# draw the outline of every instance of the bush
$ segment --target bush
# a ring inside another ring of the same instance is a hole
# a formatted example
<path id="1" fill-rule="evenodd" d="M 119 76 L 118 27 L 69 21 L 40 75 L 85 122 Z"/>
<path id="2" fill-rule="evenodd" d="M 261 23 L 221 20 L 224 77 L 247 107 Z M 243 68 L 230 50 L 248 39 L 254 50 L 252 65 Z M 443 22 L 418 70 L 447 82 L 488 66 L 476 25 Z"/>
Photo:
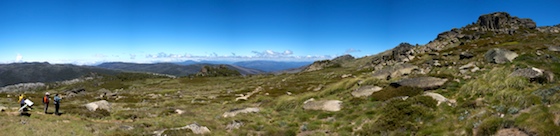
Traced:
<path id="1" fill-rule="evenodd" d="M 410 87 L 403 86 L 395 88 L 395 87 L 390 86 L 385 88 L 381 91 L 374 93 L 369 97 L 374 100 L 379 100 L 384 101 L 395 97 L 402 96 L 407 96 L 412 97 L 420 94 L 423 93 L 423 89 Z"/>

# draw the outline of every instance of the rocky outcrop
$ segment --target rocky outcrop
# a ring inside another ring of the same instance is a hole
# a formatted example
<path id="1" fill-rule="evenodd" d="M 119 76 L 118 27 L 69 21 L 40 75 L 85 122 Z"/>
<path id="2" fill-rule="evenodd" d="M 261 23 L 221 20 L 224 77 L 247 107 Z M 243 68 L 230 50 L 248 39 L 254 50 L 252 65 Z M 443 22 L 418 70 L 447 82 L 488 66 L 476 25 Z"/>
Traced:
<path id="1" fill-rule="evenodd" d="M 303 103 L 303 109 L 308 110 L 314 110 L 333 111 L 340 111 L 342 108 L 342 101 L 338 100 L 319 100 L 317 101 L 312 98 Z"/>
<path id="2" fill-rule="evenodd" d="M 306 72 L 321 70 L 327 68 L 336 67 L 340 67 L 345 63 L 346 63 L 355 59 L 353 56 L 349 55 L 344 55 L 335 58 L 331 60 L 326 60 L 316 61 L 312 64 L 306 67 L 305 67 L 303 71 Z"/>
<path id="3" fill-rule="evenodd" d="M 100 100 L 100 101 L 93 102 L 86 104 L 85 105 L 86 108 L 91 111 L 95 111 L 99 109 L 101 109 L 109 111 L 111 110 L 111 105 L 108 101 L 104 100 Z"/>
<path id="4" fill-rule="evenodd" d="M 416 57 L 415 46 L 412 45 L 408 43 L 401 43 L 396 47 L 390 50 L 385 51 L 374 56 L 369 57 L 369 62 L 365 65 L 368 65 L 372 67 L 379 67 L 401 63 L 407 62 L 412 60 Z"/>
<path id="5" fill-rule="evenodd" d="M 23 83 L 11 85 L 3 87 L 0 87 L 0 92 L 17 92 L 30 91 L 43 88 L 46 86 L 44 83 L 40 83 L 41 82 L 37 83 Z"/>
<path id="6" fill-rule="evenodd" d="M 348 54 L 340 56 L 339 56 L 333 59 L 332 60 L 333 63 L 337 63 L 341 64 L 351 61 L 355 59 L 354 57 Z"/>
<path id="7" fill-rule="evenodd" d="M 535 29 L 536 27 L 536 23 L 530 19 L 521 19 L 517 17 L 513 17 L 508 14 L 509 13 L 503 12 L 494 12 L 496 13 L 487 14 L 480 16 L 477 22 L 477 23 L 483 30 L 498 31 L 506 31 L 512 29 L 526 28 L 531 29 Z"/>
<path id="8" fill-rule="evenodd" d="M 445 84 L 448 79 L 444 79 L 433 77 L 415 77 L 417 78 L 412 78 L 401 80 L 400 81 L 391 83 L 391 86 L 397 87 L 404 86 L 417 88 L 428 89 L 433 89 L 438 88 L 443 85 Z"/>
<path id="9" fill-rule="evenodd" d="M 490 36 L 494 36 L 500 34 L 507 34 L 511 35 L 517 33 L 528 33 L 527 29 L 536 29 L 536 23 L 530 19 L 524 19 L 512 16 L 505 12 L 496 12 L 479 16 L 477 22 L 458 29 L 454 28 L 449 31 L 444 32 L 439 34 L 435 40 L 431 41 L 427 44 L 416 49 L 416 52 L 420 54 L 435 51 L 439 51 L 463 45 L 477 39 L 485 38 Z M 542 32 L 543 31 L 551 30 L 548 28 L 542 28 Z"/>
<path id="10" fill-rule="evenodd" d="M 372 76 L 375 78 L 383 80 L 390 80 L 388 79 L 399 77 L 403 75 L 407 75 L 412 73 L 413 71 L 418 69 L 418 66 L 413 65 L 411 64 L 406 63 L 402 64 L 398 64 L 391 67 L 387 67 L 380 70 L 374 71 Z"/>
<path id="11" fill-rule="evenodd" d="M 531 81 L 535 81 L 541 83 L 548 83 L 553 82 L 554 78 L 554 74 L 550 72 L 542 70 L 543 69 L 533 68 L 535 67 L 531 68 L 518 69 L 511 73 L 510 76 L 519 76 L 528 78 Z"/>
<path id="12" fill-rule="evenodd" d="M 354 90 L 351 94 L 353 95 L 351 96 L 358 97 L 367 97 L 373 94 L 375 92 L 377 92 L 383 89 L 381 87 L 368 85 L 369 86 L 363 86 L 359 88 Z"/>
<path id="13" fill-rule="evenodd" d="M 560 24 L 553 26 L 547 26 L 539 27 L 536 29 L 540 32 L 547 33 L 560 33 Z"/>
<path id="14" fill-rule="evenodd" d="M 484 58 L 485 56 L 485 60 L 490 63 L 502 64 L 511 62 L 519 55 L 516 53 L 505 49 L 495 48 L 486 52 Z"/>
<path id="15" fill-rule="evenodd" d="M 237 115 L 237 114 L 244 113 L 256 113 L 260 111 L 260 109 L 258 108 L 243 108 L 241 109 L 233 109 L 227 112 L 223 113 L 222 117 L 226 118 L 227 117 L 233 117 Z"/>

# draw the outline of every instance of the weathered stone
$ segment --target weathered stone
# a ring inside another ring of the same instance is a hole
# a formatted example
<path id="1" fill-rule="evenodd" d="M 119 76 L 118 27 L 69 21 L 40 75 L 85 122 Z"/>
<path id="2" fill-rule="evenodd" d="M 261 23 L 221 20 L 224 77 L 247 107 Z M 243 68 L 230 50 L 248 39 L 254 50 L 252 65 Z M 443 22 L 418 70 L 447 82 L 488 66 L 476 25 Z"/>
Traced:
<path id="1" fill-rule="evenodd" d="M 238 129 L 244 125 L 244 123 L 240 121 L 236 120 L 233 121 L 226 126 L 226 130 L 230 131 L 234 129 Z"/>
<path id="2" fill-rule="evenodd" d="M 495 135 L 496 136 L 529 136 L 528 134 L 522 131 L 517 128 L 505 128 L 498 130 Z"/>
<path id="3" fill-rule="evenodd" d="M 412 78 L 401 80 L 400 81 L 391 83 L 391 86 L 397 87 L 401 86 L 405 86 L 418 88 L 427 89 L 433 89 L 438 88 L 444 84 L 449 79 L 444 79 L 433 77 L 415 77 L 417 78 Z"/>
<path id="4" fill-rule="evenodd" d="M 553 82 L 554 78 L 554 74 L 551 72 L 545 71 L 541 69 L 536 68 L 532 67 L 534 68 L 528 68 L 520 69 L 516 70 L 509 75 L 512 76 L 519 76 L 528 78 L 532 81 L 535 81 L 541 83 L 548 83 Z"/>
<path id="5" fill-rule="evenodd" d="M 413 65 L 406 63 L 402 64 L 398 64 L 394 66 L 390 67 L 383 68 L 382 70 L 374 71 L 373 75 L 371 75 L 375 78 L 383 80 L 387 80 L 393 78 L 399 77 L 403 75 L 407 75 L 411 73 L 415 70 L 418 70 L 418 66 Z"/>
<path id="6" fill-rule="evenodd" d="M 454 100 L 450 100 L 443 96 L 443 95 L 436 93 L 428 92 L 424 92 L 423 96 L 428 96 L 432 98 L 437 101 L 437 106 L 438 106 L 442 103 L 447 103 L 451 106 L 453 104 L 455 104 Z"/>
<path id="7" fill-rule="evenodd" d="M 306 110 L 315 110 L 332 111 L 340 111 L 342 108 L 342 101 L 338 100 L 322 100 L 316 101 L 312 98 L 304 102 L 303 108 Z"/>
<path id="8" fill-rule="evenodd" d="M 460 60 L 473 58 L 475 56 L 471 53 L 467 52 L 461 52 L 459 56 L 460 58 Z"/>
<path id="9" fill-rule="evenodd" d="M 560 46 L 555 46 L 549 45 L 548 48 L 548 50 L 556 52 L 560 52 Z"/>
<path id="10" fill-rule="evenodd" d="M 237 114 L 244 113 L 255 113 L 260 112 L 260 109 L 258 108 L 245 108 L 241 109 L 233 109 L 229 111 L 224 113 L 224 114 L 221 116 L 225 118 L 228 117 L 233 117 L 237 115 Z"/>
<path id="11" fill-rule="evenodd" d="M 368 85 L 369 86 L 363 86 L 359 88 L 354 90 L 351 94 L 355 97 L 366 97 L 371 95 L 372 93 L 377 92 L 383 89 L 381 87 Z"/>
<path id="12" fill-rule="evenodd" d="M 91 111 L 96 111 L 98 109 L 103 109 L 109 111 L 111 110 L 111 105 L 108 101 L 104 100 L 99 100 L 101 101 L 92 102 L 85 105 L 86 108 Z"/>
<path id="13" fill-rule="evenodd" d="M 0 112 L 5 112 L 3 111 L 7 110 L 7 107 L 6 107 L 0 105 Z"/>
<path id="14" fill-rule="evenodd" d="M 512 62 L 518 55 L 517 53 L 507 50 L 498 48 L 494 48 L 486 52 L 485 56 L 485 60 L 490 63 L 502 64 L 505 63 Z"/>

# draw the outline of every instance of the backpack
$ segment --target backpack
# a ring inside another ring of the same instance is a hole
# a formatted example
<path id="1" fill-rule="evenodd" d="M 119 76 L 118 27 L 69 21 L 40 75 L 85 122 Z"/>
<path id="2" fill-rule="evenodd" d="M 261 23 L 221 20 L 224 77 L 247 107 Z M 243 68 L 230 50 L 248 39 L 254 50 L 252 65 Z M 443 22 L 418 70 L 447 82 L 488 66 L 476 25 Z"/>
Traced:
<path id="1" fill-rule="evenodd" d="M 43 99 L 43 103 L 47 103 L 48 105 L 49 101 L 49 100 L 48 96 L 45 96 Z"/>

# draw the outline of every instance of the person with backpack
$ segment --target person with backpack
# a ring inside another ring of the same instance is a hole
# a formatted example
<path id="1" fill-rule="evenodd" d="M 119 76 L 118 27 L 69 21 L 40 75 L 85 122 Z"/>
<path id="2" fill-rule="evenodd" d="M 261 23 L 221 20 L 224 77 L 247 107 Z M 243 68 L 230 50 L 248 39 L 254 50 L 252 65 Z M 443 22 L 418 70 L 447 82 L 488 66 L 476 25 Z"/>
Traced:
<path id="1" fill-rule="evenodd" d="M 60 103 L 61 97 L 60 99 L 59 94 L 55 94 L 54 98 L 55 110 L 55 115 L 60 115 L 59 112 Z"/>
<path id="2" fill-rule="evenodd" d="M 49 98 L 50 100 L 49 95 L 50 95 L 49 92 L 46 92 L 44 97 L 43 98 L 43 103 L 45 106 L 44 111 L 46 115 L 47 113 L 49 102 Z"/>

